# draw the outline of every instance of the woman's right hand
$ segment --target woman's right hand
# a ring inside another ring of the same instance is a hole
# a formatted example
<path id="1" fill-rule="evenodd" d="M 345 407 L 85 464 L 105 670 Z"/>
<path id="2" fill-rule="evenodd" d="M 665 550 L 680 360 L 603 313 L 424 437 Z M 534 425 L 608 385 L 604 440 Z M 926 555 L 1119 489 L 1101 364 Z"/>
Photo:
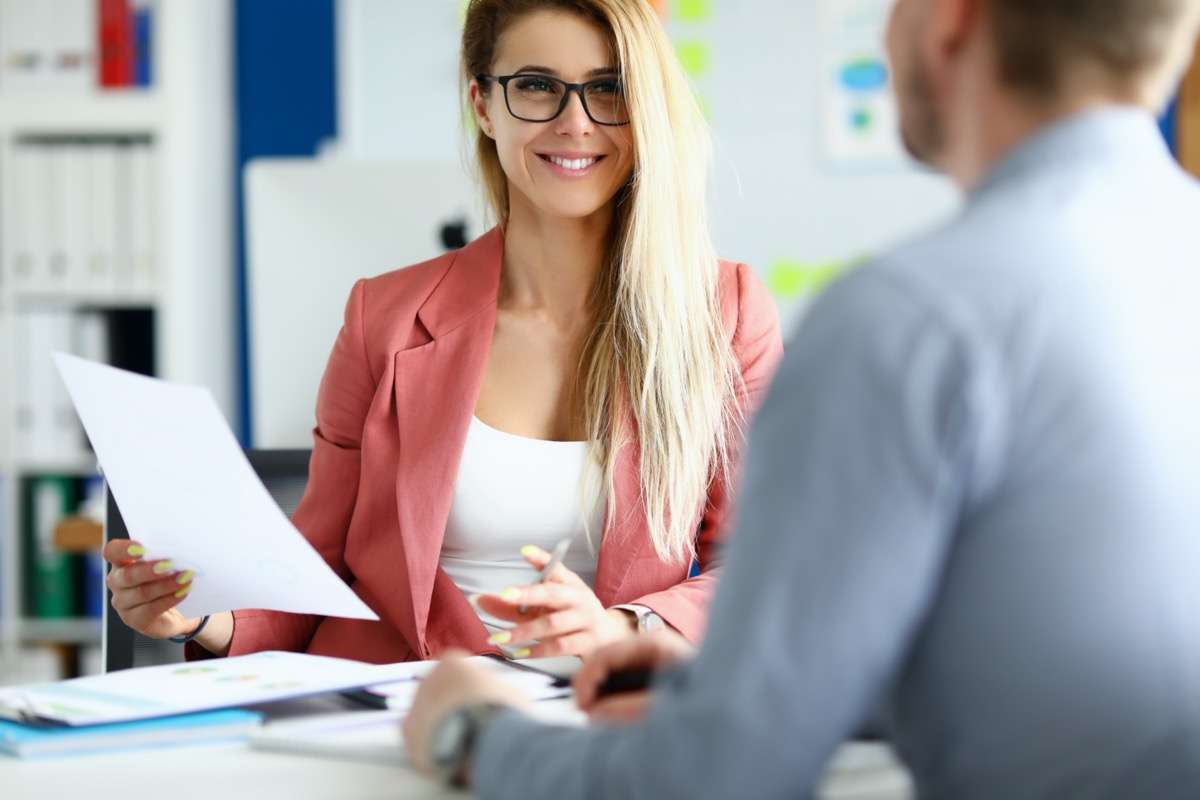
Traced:
<path id="1" fill-rule="evenodd" d="M 189 571 L 178 571 L 169 560 L 143 561 L 144 549 L 138 542 L 130 540 L 111 540 L 103 548 L 103 559 L 113 565 L 105 581 L 112 594 L 112 607 L 128 627 L 150 638 L 161 639 L 190 634 L 200 623 L 200 619 L 186 617 L 175 608 L 185 598 L 192 587 L 193 572 Z"/>

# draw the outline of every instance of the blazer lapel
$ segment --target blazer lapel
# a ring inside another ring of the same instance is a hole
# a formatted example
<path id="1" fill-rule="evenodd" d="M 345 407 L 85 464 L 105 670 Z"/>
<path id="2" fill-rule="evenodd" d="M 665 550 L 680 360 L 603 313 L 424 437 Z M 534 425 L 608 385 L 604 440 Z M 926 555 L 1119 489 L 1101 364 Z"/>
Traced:
<path id="1" fill-rule="evenodd" d="M 394 355 L 394 393 L 399 447 L 396 480 L 396 497 L 401 545 L 411 599 L 412 623 L 422 658 L 428 651 L 426 636 L 429 613 L 445 529 L 465 441 L 478 396 L 494 332 L 503 243 L 499 229 L 495 229 L 461 250 L 441 281 L 417 313 L 420 322 L 430 334 L 431 341 L 412 349 L 400 351 Z"/>

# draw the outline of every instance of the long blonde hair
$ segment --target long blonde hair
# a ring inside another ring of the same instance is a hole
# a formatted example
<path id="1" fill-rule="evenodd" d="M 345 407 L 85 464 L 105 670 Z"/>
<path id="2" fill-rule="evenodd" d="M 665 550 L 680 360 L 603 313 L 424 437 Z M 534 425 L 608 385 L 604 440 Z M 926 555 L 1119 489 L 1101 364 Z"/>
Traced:
<path id="1" fill-rule="evenodd" d="M 666 562 L 684 562 L 695 557 L 696 528 L 714 478 L 728 480 L 735 443 L 740 442 L 742 422 L 740 371 L 721 318 L 717 258 L 708 233 L 706 191 L 712 149 L 706 123 L 661 24 L 646 0 L 471 0 L 467 11 L 463 37 L 462 64 L 465 80 L 491 71 L 497 41 L 509 24 L 526 13 L 547 9 L 572 11 L 602 26 L 611 36 L 628 103 L 635 152 L 632 178 L 618 193 L 608 258 L 594 289 L 596 324 L 583 349 L 576 394 L 596 462 L 612 497 L 617 455 L 635 439 L 639 448 L 641 498 L 655 552 Z M 477 131 L 475 148 L 480 176 L 501 226 L 508 220 L 508 186 L 493 139 Z M 637 431 L 620 426 L 628 409 Z"/>

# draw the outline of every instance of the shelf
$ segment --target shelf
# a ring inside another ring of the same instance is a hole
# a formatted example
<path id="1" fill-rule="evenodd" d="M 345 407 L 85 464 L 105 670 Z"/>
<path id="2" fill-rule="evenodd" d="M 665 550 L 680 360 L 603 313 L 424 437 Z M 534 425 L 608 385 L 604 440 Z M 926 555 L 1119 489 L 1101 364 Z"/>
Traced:
<path id="1" fill-rule="evenodd" d="M 18 93 L 0 94 L 0 128 L 19 134 L 82 135 L 89 133 L 120 133 L 139 134 L 152 133 L 160 127 L 163 115 L 159 97 L 154 91 L 136 90 L 73 92 L 28 94 Z"/>
<path id="2" fill-rule="evenodd" d="M 79 456 L 58 458 L 39 458 L 17 457 L 13 459 L 10 465 L 13 472 L 19 475 L 62 474 L 80 476 L 87 476 L 99 474 L 99 469 L 96 457 L 91 454 L 80 454 Z"/>
<path id="3" fill-rule="evenodd" d="M 150 308 L 156 307 L 161 301 L 159 294 L 153 291 L 139 291 L 104 293 L 63 291 L 39 292 L 21 290 L 4 292 L 5 305 L 13 308 L 44 307 L 92 308 L 103 309 Z"/>
<path id="4" fill-rule="evenodd" d="M 102 622 L 100 618 L 78 618 L 46 619 L 26 618 L 21 620 L 18 635 L 19 641 L 27 643 L 38 642 L 72 644 L 99 644 L 101 640 Z"/>

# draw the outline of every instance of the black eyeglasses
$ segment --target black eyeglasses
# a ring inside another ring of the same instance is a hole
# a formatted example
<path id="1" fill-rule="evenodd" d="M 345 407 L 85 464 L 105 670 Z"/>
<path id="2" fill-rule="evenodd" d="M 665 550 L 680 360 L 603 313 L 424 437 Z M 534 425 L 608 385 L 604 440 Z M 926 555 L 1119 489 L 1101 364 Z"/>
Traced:
<path id="1" fill-rule="evenodd" d="M 519 73 L 504 76 L 476 75 L 477 82 L 494 81 L 500 84 L 504 90 L 506 106 L 513 117 L 527 122 L 548 122 L 558 117 L 566 107 L 572 93 L 579 94 L 585 113 L 593 123 L 608 126 L 622 126 L 630 123 L 622 82 L 616 77 L 596 79 L 582 84 L 572 84 L 550 76 L 534 73 Z"/>

